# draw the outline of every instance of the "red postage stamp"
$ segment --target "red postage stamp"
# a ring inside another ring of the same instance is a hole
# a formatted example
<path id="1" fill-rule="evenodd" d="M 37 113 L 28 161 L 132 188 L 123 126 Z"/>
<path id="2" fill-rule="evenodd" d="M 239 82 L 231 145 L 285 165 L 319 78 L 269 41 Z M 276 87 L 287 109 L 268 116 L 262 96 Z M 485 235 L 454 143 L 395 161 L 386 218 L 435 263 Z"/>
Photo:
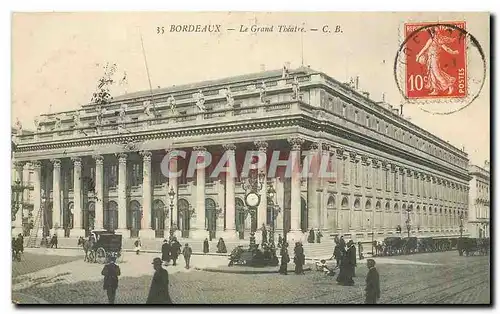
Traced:
<path id="1" fill-rule="evenodd" d="M 406 57 L 405 84 L 406 98 L 411 99 L 442 98 L 467 98 L 467 66 L 465 26 L 465 22 L 456 22 L 424 23 L 404 23 L 404 30 L 406 41 L 405 53 Z"/>

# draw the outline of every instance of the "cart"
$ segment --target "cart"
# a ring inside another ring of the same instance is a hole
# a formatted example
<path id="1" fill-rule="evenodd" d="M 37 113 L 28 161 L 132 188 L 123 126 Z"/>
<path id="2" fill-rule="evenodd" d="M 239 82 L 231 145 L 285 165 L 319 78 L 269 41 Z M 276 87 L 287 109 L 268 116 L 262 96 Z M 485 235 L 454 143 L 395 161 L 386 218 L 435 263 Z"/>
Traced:
<path id="1" fill-rule="evenodd" d="M 122 234 L 116 234 L 111 231 L 92 231 L 96 239 L 96 241 L 90 253 L 89 257 L 91 261 L 97 262 L 101 264 L 105 264 L 109 257 L 115 257 L 117 260 L 122 258 Z"/>

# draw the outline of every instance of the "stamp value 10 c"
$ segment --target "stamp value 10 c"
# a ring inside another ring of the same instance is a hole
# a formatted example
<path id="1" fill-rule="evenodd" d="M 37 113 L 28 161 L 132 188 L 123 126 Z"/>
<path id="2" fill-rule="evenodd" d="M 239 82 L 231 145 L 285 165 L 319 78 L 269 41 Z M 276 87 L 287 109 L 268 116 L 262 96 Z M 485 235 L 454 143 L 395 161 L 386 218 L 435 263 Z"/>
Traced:
<path id="1" fill-rule="evenodd" d="M 404 23 L 406 46 L 404 51 L 406 59 L 405 80 L 405 92 L 407 99 L 452 98 L 463 98 L 467 96 L 467 67 L 465 22 L 440 22 L 439 24 L 433 23 Z"/>

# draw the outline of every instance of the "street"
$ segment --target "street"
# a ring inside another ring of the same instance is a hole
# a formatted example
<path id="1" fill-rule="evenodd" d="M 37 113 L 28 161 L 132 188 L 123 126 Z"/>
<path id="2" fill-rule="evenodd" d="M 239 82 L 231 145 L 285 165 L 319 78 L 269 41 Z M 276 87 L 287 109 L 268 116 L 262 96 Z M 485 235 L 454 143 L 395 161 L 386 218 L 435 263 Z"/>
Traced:
<path id="1" fill-rule="evenodd" d="M 170 276 L 170 290 L 173 301 L 178 304 L 265 303 L 298 304 L 304 303 L 341 304 L 359 304 L 364 302 L 365 277 L 367 272 L 366 260 L 358 261 L 354 286 L 348 287 L 336 285 L 335 277 L 327 277 L 320 272 L 310 271 L 302 275 L 257 274 L 253 275 L 207 272 L 193 269 L 185 270 L 182 258 L 177 266 L 167 266 Z M 490 304 L 490 275 L 489 256 L 479 256 L 461 257 L 455 251 L 376 258 L 377 268 L 380 274 L 381 296 L 379 303 L 388 304 Z M 14 270 L 20 266 L 15 263 L 25 263 L 24 270 L 30 265 L 33 272 L 14 274 L 13 279 L 14 298 L 19 298 L 18 303 L 41 303 L 32 300 L 36 299 L 51 303 L 82 304 L 106 303 L 107 299 L 102 287 L 101 265 L 84 263 L 78 251 L 63 250 L 38 252 L 34 250 L 24 254 L 24 262 L 14 262 Z M 122 273 L 117 294 L 117 303 L 145 303 L 153 272 L 151 260 L 158 255 L 146 253 L 139 255 L 127 253 L 120 265 Z M 194 255 L 191 264 L 195 267 L 215 267 L 227 264 L 227 257 Z M 56 261 L 53 254 L 67 255 L 62 258 L 62 263 Z M 49 260 L 54 263 L 52 267 L 47 267 Z M 44 269 L 36 266 L 42 264 Z"/>

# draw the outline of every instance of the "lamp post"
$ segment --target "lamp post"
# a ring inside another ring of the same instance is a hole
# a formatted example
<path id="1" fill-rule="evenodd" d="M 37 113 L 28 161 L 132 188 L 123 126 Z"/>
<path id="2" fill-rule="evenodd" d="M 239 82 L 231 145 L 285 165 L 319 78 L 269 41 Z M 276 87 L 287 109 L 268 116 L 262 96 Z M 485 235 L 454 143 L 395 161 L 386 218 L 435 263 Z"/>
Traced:
<path id="1" fill-rule="evenodd" d="M 411 209 L 409 208 L 406 209 L 407 215 L 407 219 L 405 223 L 406 223 L 407 231 L 408 239 L 410 236 L 411 224 L 410 219 L 410 215 Z"/>
<path id="2" fill-rule="evenodd" d="M 170 232 L 172 235 L 174 231 L 173 228 L 173 215 L 174 203 L 174 199 L 176 194 L 173 188 L 174 187 L 171 187 L 169 193 L 168 192 L 170 202 L 169 207 L 170 205 Z"/>
<path id="3" fill-rule="evenodd" d="M 275 245 L 275 239 L 274 237 L 276 228 L 275 224 L 276 220 L 277 217 L 280 212 L 280 210 L 279 206 L 275 204 L 274 199 L 276 192 L 271 182 L 268 187 L 267 196 L 268 204 L 266 205 L 271 207 L 271 212 L 272 218 L 271 231 L 269 239 L 273 246 L 273 247 L 277 247 Z"/>

